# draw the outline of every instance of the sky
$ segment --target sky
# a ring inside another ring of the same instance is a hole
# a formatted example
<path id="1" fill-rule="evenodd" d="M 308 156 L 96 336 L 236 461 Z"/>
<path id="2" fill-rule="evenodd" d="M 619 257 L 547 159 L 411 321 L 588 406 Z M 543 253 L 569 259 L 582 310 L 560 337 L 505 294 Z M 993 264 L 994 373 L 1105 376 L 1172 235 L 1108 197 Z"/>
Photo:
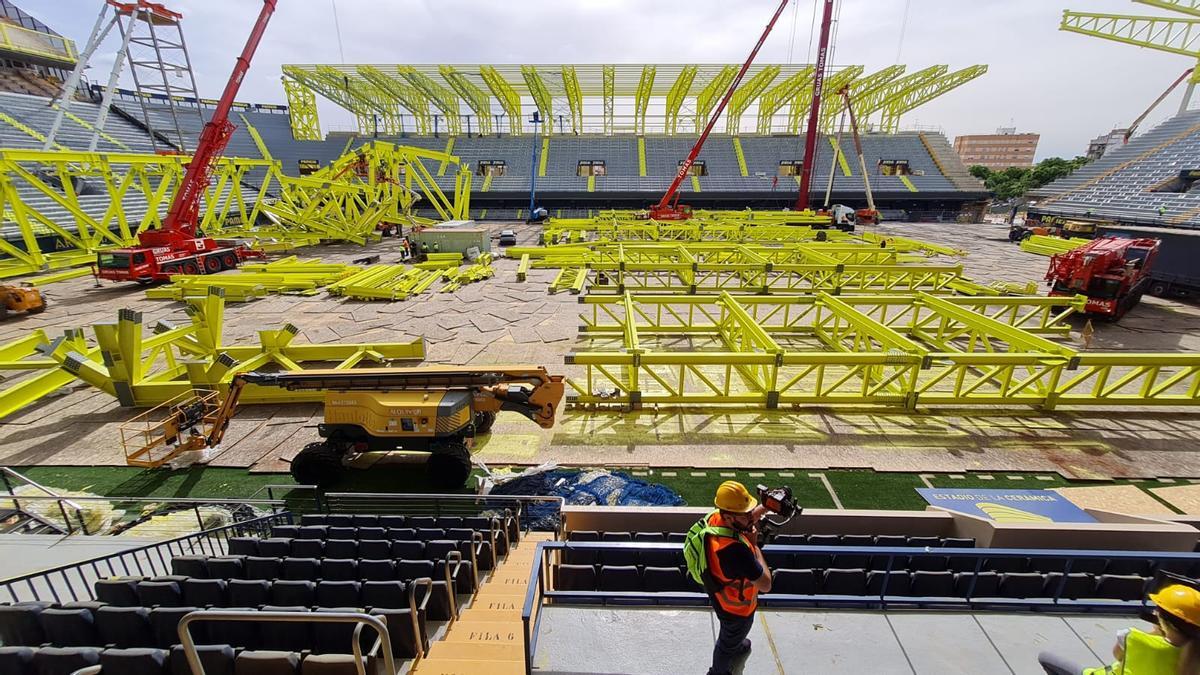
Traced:
<path id="1" fill-rule="evenodd" d="M 989 73 L 906 115 L 901 124 L 940 128 L 951 140 L 959 134 L 988 133 L 1009 126 L 1042 135 L 1037 158 L 1083 155 L 1089 139 L 1132 121 L 1191 64 L 1189 59 L 1056 30 L 1063 10 L 1150 15 L 1166 13 L 1126 0 L 842 0 L 833 63 L 865 65 L 868 73 L 899 62 L 913 70 L 944 63 L 953 70 L 980 63 L 989 64 Z M 778 0 L 542 0 L 281 0 L 237 100 L 264 103 L 286 103 L 279 79 L 283 63 L 707 63 L 742 62 L 774 9 Z M 185 15 L 184 29 L 201 97 L 218 98 L 261 5 L 257 0 L 168 0 L 165 4 Z M 759 54 L 758 63 L 807 62 L 810 54 L 810 28 L 815 0 L 794 0 Z M 101 6 L 100 0 L 17 0 L 18 5 L 83 47 Z M 327 101 L 320 104 L 323 130 L 351 128 L 354 118 Z M 117 44 L 112 40 L 102 46 L 87 75 L 93 80 L 106 80 Z M 1142 127 L 1142 131 L 1175 112 L 1182 97 L 1178 90 Z"/>

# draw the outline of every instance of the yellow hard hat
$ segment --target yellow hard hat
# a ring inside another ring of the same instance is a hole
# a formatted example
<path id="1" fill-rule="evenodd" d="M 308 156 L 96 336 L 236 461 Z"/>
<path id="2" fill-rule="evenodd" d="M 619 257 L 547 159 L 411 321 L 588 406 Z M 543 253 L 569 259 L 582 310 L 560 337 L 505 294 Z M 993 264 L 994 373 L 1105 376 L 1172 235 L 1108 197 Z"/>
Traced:
<path id="1" fill-rule="evenodd" d="M 1149 599 L 1154 602 L 1158 609 L 1171 615 L 1193 626 L 1200 627 L 1200 590 L 1179 584 L 1167 586 L 1158 592 L 1150 594 Z"/>
<path id="2" fill-rule="evenodd" d="M 715 506 L 724 511 L 743 513 L 753 510 L 757 505 L 757 499 L 751 495 L 744 485 L 736 481 L 725 481 L 718 487 L 714 501 Z"/>

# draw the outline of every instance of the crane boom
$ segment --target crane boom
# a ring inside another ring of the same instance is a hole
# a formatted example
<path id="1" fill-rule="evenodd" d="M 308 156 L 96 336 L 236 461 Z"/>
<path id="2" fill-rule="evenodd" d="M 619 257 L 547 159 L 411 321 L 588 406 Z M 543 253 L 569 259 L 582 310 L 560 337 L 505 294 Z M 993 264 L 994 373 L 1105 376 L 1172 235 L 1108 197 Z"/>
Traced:
<path id="1" fill-rule="evenodd" d="M 801 169 L 800 192 L 794 210 L 801 211 L 808 209 L 810 198 L 809 193 L 815 159 L 819 119 L 829 45 L 834 4 L 835 0 L 824 0 L 822 19 L 813 83 L 813 91 L 805 142 L 805 152 Z"/>
<path id="2" fill-rule="evenodd" d="M 1123 143 L 1127 144 L 1136 131 L 1140 124 L 1186 79 L 1193 74 L 1195 68 L 1188 68 L 1137 118 L 1133 122 L 1126 131 L 1123 138 Z M 1185 99 L 1185 108 L 1186 106 L 1186 97 Z"/>
<path id="3" fill-rule="evenodd" d="M 143 234 L 152 234 L 150 241 L 143 241 L 144 246 L 169 245 L 177 240 L 196 238 L 201 197 L 209 183 L 209 175 L 213 164 L 223 152 L 235 127 L 228 119 L 230 110 L 271 17 L 275 11 L 277 0 L 263 0 L 263 6 L 211 118 L 203 128 L 197 147 L 179 188 L 176 192 L 167 215 L 161 227 L 156 233 L 149 231 Z"/>
<path id="4" fill-rule="evenodd" d="M 650 218 L 657 220 L 683 220 L 689 218 L 690 210 L 679 209 L 671 204 L 678 201 L 678 192 L 684 178 L 688 176 L 705 142 L 728 103 L 790 0 L 782 0 L 750 54 L 734 78 L 724 96 L 710 117 L 708 123 L 687 157 L 681 164 L 673 181 L 658 203 L 649 209 Z"/>

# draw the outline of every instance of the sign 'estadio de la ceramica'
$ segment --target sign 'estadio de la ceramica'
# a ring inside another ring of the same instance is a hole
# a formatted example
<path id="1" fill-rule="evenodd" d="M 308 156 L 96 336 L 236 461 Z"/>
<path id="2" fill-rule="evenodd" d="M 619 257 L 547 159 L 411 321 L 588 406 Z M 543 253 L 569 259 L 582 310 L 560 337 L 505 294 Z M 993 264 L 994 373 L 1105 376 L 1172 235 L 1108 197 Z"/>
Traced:
<path id="1" fill-rule="evenodd" d="M 1095 518 L 1057 493 L 1049 490 L 958 489 L 918 488 L 917 490 L 929 504 L 1003 523 L 1083 523 L 1096 522 Z"/>

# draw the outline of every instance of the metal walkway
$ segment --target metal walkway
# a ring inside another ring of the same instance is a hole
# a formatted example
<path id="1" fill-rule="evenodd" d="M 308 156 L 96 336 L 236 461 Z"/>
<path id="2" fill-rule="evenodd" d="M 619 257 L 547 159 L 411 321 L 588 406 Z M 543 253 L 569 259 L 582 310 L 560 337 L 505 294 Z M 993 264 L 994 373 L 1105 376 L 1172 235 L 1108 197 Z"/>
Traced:
<path id="1" fill-rule="evenodd" d="M 762 610 L 750 637 L 755 647 L 739 672 L 748 675 L 819 673 L 823 675 L 961 675 L 1043 675 L 1036 656 L 1043 650 L 1053 650 L 1082 664 L 1099 666 L 1108 662 L 1117 631 L 1137 623 L 1135 619 L 1118 617 L 882 611 Z M 533 671 L 545 675 L 588 673 L 616 674 L 703 673 L 707 669 L 717 626 L 711 610 L 546 606 Z"/>

